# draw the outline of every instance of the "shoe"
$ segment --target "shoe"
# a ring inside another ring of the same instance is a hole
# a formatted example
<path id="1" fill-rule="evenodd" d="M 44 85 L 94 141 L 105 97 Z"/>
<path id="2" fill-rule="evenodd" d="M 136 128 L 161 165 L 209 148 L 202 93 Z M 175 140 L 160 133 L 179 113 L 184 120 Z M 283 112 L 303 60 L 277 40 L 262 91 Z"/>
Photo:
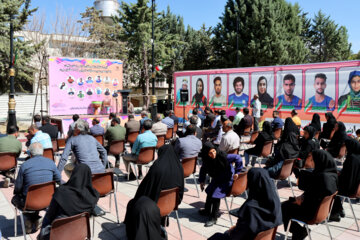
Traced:
<path id="1" fill-rule="evenodd" d="M 341 210 L 340 215 L 341 218 L 344 218 L 345 217 L 345 213 L 344 210 Z"/>
<path id="2" fill-rule="evenodd" d="M 139 180 L 142 180 L 143 179 L 143 175 L 141 173 L 138 177 Z"/>
<path id="3" fill-rule="evenodd" d="M 305 239 L 308 235 L 306 228 L 307 227 L 299 227 L 301 228 L 297 229 L 297 231 L 293 232 L 292 236 L 292 240 L 301 240 Z M 309 232 L 311 231 L 309 228 Z"/>
<path id="4" fill-rule="evenodd" d="M 43 220 L 43 218 L 41 217 L 39 218 L 35 221 L 34 226 L 35 231 L 37 231 L 41 228 Z"/>
<path id="5" fill-rule="evenodd" d="M 10 183 L 10 178 L 6 178 L 4 181 L 3 186 L 3 188 L 8 188 Z"/>
<path id="6" fill-rule="evenodd" d="M 32 232 L 32 230 L 33 222 L 28 219 L 25 219 L 25 230 L 26 234 L 31 234 Z"/>
<path id="7" fill-rule="evenodd" d="M 206 227 L 210 227 L 214 225 L 215 223 L 216 225 L 217 219 L 211 218 L 205 223 L 204 227 L 205 226 Z"/>
<path id="8" fill-rule="evenodd" d="M 134 173 L 132 171 L 129 176 L 129 181 L 137 180 L 136 179 L 136 177 Z"/>
<path id="9" fill-rule="evenodd" d="M 204 209 L 200 209 L 199 211 L 198 209 L 198 213 L 202 216 L 209 216 L 210 212 Z"/>
<path id="10" fill-rule="evenodd" d="M 341 218 L 340 219 L 340 214 L 336 213 L 338 214 L 334 214 L 330 215 L 329 221 L 334 222 L 340 222 Z"/>

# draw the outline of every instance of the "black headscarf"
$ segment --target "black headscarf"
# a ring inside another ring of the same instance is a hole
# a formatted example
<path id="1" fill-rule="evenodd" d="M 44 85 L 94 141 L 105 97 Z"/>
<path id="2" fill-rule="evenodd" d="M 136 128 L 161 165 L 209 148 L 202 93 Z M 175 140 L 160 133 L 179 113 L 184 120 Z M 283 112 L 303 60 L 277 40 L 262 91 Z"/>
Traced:
<path id="1" fill-rule="evenodd" d="M 265 133 L 271 137 L 273 137 L 273 133 L 271 125 L 271 123 L 267 121 L 264 121 L 263 126 L 262 124 L 262 129 L 263 127 L 262 133 Z"/>
<path id="2" fill-rule="evenodd" d="M 141 196 L 134 204 L 131 215 L 134 216 L 130 220 L 126 225 L 127 239 L 132 240 L 161 240 L 161 220 L 160 211 L 156 203 L 152 200 L 146 196 Z"/>
<path id="3" fill-rule="evenodd" d="M 61 207 L 66 215 L 71 216 L 84 212 L 91 212 L 95 206 L 99 198 L 99 194 L 92 186 L 92 176 L 90 168 L 85 164 L 78 164 L 74 169 L 70 178 L 66 184 L 60 186 L 55 192 L 53 197 L 55 200 Z"/>
<path id="4" fill-rule="evenodd" d="M 251 232 L 251 234 L 247 234 L 247 236 L 252 235 L 254 236 L 258 233 L 273 228 L 282 224 L 282 217 L 280 200 L 275 190 L 274 184 L 269 175 L 267 170 L 260 168 L 251 168 L 247 174 L 249 194 L 248 198 L 238 211 L 238 220 L 235 229 L 230 234 L 230 239 L 240 239 L 239 236 L 244 236 L 244 232 Z"/>
<path id="5" fill-rule="evenodd" d="M 324 138 L 329 139 L 332 131 L 335 127 L 335 125 L 337 122 L 335 118 L 331 112 L 328 112 L 324 114 L 327 118 L 327 122 L 323 124 L 323 129 L 320 135 L 320 138 Z"/>
<path id="6" fill-rule="evenodd" d="M 309 133 L 309 137 L 308 139 L 302 138 L 300 143 L 300 147 L 299 158 L 303 160 L 302 165 L 300 166 L 301 168 L 303 164 L 309 153 L 312 152 L 312 151 L 320 148 L 318 140 L 314 138 L 314 136 L 317 131 L 315 128 L 309 125 L 304 128 L 304 132 L 305 131 Z"/>
<path id="7" fill-rule="evenodd" d="M 268 85 L 267 80 L 264 76 L 261 76 L 258 80 L 257 84 L 259 100 L 260 101 L 262 105 L 266 105 L 268 109 L 273 107 L 273 98 L 267 93 L 267 89 L 262 95 L 259 91 L 259 84 L 261 80 L 265 80 L 266 84 L 266 90 Z"/>
<path id="8" fill-rule="evenodd" d="M 284 129 L 282 133 L 281 140 L 281 142 L 286 141 L 291 133 L 293 133 L 298 136 L 300 133 L 299 128 L 298 128 L 290 117 L 287 117 L 284 124 Z"/>
<path id="9" fill-rule="evenodd" d="M 316 150 L 312 152 L 315 167 L 312 172 L 306 171 L 301 171 L 299 178 L 299 189 L 304 190 L 304 200 L 301 206 L 304 208 L 304 220 L 307 220 L 313 218 L 317 210 L 319 205 L 325 196 L 329 196 L 337 191 L 337 180 L 338 178 L 336 165 L 335 161 L 331 155 L 327 152 L 323 150 Z"/>
<path id="10" fill-rule="evenodd" d="M 360 143 L 356 140 L 351 138 L 345 139 L 345 144 L 347 149 L 347 153 L 346 158 L 343 165 L 343 168 L 339 177 L 339 194 L 348 196 L 354 194 L 357 190 L 358 186 L 360 182 Z"/>
<path id="11" fill-rule="evenodd" d="M 205 106 L 207 106 L 207 100 L 203 93 L 204 89 L 204 84 L 202 79 L 201 78 L 198 78 L 197 82 L 196 80 L 196 92 L 193 97 L 194 100 L 195 98 L 195 104 L 201 103 Z M 200 81 L 202 84 L 202 92 L 200 93 L 198 93 L 197 88 L 197 83 Z"/>
<path id="12" fill-rule="evenodd" d="M 343 122 L 337 122 L 338 128 L 335 132 L 331 140 L 328 145 L 327 151 L 330 152 L 333 157 L 337 157 L 339 153 L 341 147 L 345 142 L 345 141 L 348 137 L 346 132 L 346 128 Z"/>
<path id="13" fill-rule="evenodd" d="M 319 114 L 315 113 L 313 116 L 312 120 L 310 124 L 311 127 L 312 125 L 313 129 L 314 127 L 316 131 L 321 131 L 321 125 L 320 118 Z"/>
<path id="14" fill-rule="evenodd" d="M 216 178 L 218 176 L 224 173 L 225 172 L 231 172 L 230 170 L 230 166 L 227 160 L 227 155 L 225 152 L 218 150 L 211 142 L 207 142 L 205 143 L 204 143 L 201 151 L 201 155 L 203 163 L 203 166 L 207 167 L 206 168 L 206 170 L 210 177 Z M 216 151 L 216 157 L 217 158 L 213 159 L 207 155 L 211 149 L 215 149 Z"/>

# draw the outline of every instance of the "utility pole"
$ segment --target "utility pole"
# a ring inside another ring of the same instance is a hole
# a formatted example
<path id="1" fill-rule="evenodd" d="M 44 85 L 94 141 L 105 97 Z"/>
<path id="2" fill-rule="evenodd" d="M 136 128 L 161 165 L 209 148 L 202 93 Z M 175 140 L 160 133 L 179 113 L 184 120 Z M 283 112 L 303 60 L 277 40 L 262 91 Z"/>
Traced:
<path id="1" fill-rule="evenodd" d="M 152 45 L 152 94 L 151 99 L 152 105 L 152 109 L 151 114 L 153 122 L 154 121 L 156 117 L 157 111 L 157 99 L 155 93 L 155 74 L 156 76 L 155 69 L 155 62 L 154 43 L 154 16 L 155 4 L 155 0 L 152 0 L 152 37 L 151 41 Z"/>
<path id="2" fill-rule="evenodd" d="M 14 30 L 13 23 L 14 17 L 12 14 L 10 17 L 10 58 L 9 67 L 10 85 L 10 89 L 8 105 L 8 121 L 7 128 L 8 130 L 10 126 L 15 126 L 17 125 L 16 118 L 16 112 L 15 110 L 16 102 L 14 97 L 15 95 L 14 80 L 15 74 L 13 54 L 14 51 L 13 46 L 13 40 Z"/>

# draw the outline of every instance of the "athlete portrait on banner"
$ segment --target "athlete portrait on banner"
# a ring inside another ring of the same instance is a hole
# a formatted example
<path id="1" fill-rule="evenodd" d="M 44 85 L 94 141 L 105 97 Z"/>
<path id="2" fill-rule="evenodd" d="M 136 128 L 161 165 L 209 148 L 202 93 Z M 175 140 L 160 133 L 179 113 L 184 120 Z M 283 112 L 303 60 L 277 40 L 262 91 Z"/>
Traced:
<path id="1" fill-rule="evenodd" d="M 245 107 L 247 107 L 249 103 L 249 97 L 244 91 L 245 85 L 245 81 L 243 77 L 239 76 L 236 76 L 232 83 L 234 91 L 234 93 L 233 93 L 228 96 L 228 102 L 230 106 L 242 108 Z"/>
<path id="2" fill-rule="evenodd" d="M 225 89 L 222 91 L 223 86 L 227 85 L 226 84 L 226 79 L 227 78 L 223 77 L 223 80 L 221 76 L 217 76 L 213 79 L 214 93 L 210 100 L 210 106 L 215 107 L 220 107 L 220 108 L 226 105 L 226 89 Z"/>
<path id="3" fill-rule="evenodd" d="M 268 88 L 268 82 L 266 77 L 264 76 L 260 76 L 258 79 L 256 89 L 257 87 L 257 95 L 259 96 L 259 100 L 261 103 L 262 108 L 272 108 L 273 106 L 274 100 L 269 94 L 267 90 Z M 251 102 L 255 101 L 254 100 L 253 98 Z"/>
<path id="4" fill-rule="evenodd" d="M 197 78 L 195 86 L 195 88 L 194 89 L 194 85 L 192 85 L 193 87 L 192 86 L 193 91 L 195 89 L 196 93 L 193 96 L 191 105 L 196 106 L 198 103 L 200 107 L 203 106 L 207 106 L 207 99 L 204 93 L 205 91 L 205 87 L 204 83 L 203 78 L 199 77 L 195 77 Z M 193 82 L 195 78 L 193 76 L 192 80 Z"/>
<path id="5" fill-rule="evenodd" d="M 311 82 L 308 81 L 308 77 L 311 78 L 308 75 L 308 72 L 306 72 L 306 86 L 307 86 L 313 91 L 315 91 L 314 95 L 312 96 L 306 101 L 305 106 L 305 111 L 333 111 L 335 107 L 335 102 L 333 98 L 325 94 L 325 91 L 327 87 L 327 81 L 329 81 L 327 75 L 324 73 L 318 73 L 313 77 L 311 76 L 314 89 L 312 90 L 310 87 Z M 331 85 L 330 89 L 334 89 L 335 91 L 335 84 L 331 84 Z M 331 73 L 331 75 L 335 75 L 333 71 L 329 70 L 329 77 Z M 334 77 L 332 77 L 332 81 L 330 82 L 334 82 Z M 308 91 L 308 88 L 305 90 Z M 307 96 L 307 91 L 306 94 Z"/>
<path id="6" fill-rule="evenodd" d="M 283 94 L 277 97 L 276 102 L 276 107 L 277 109 L 288 110 L 296 109 L 297 110 L 302 108 L 302 99 L 297 96 L 294 93 L 296 85 L 296 79 L 294 74 L 288 73 L 283 78 L 281 82 L 282 84 Z M 301 89 L 301 73 L 300 71 L 299 78 L 299 83 L 300 81 L 298 88 Z M 279 80 L 282 78 L 278 78 Z M 299 93 L 301 94 L 301 90 Z"/>
<path id="7" fill-rule="evenodd" d="M 339 99 L 338 104 L 339 111 L 344 111 L 354 113 L 360 113 L 360 70 L 350 71 L 348 78 L 347 84 L 349 88 L 350 91 L 346 94 L 342 95 Z"/>
<path id="8" fill-rule="evenodd" d="M 178 77 L 177 80 L 177 87 L 176 100 L 176 104 L 181 105 L 181 106 L 188 105 L 188 101 L 184 102 L 181 102 L 180 91 L 183 90 L 187 90 L 189 91 L 189 86 L 188 88 L 189 81 L 189 77 L 185 76 L 187 77 Z M 189 92 L 187 93 L 189 94 Z"/>

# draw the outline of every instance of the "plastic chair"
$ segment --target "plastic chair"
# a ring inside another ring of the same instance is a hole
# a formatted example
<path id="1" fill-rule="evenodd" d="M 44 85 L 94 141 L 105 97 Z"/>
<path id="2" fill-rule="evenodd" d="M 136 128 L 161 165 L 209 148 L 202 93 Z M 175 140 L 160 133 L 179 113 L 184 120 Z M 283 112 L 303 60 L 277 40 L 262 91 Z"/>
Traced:
<path id="1" fill-rule="evenodd" d="M 285 180 L 287 179 L 291 188 L 293 196 L 295 197 L 294 190 L 293 192 L 293 187 L 290 178 L 290 174 L 291 176 L 293 166 L 295 159 L 286 159 L 283 164 L 281 168 L 281 170 L 279 175 L 277 178 L 273 179 L 274 181 L 275 187 L 278 195 L 279 195 L 277 187 L 277 184 L 279 180 Z"/>
<path id="2" fill-rule="evenodd" d="M 28 191 L 26 197 L 25 204 L 23 209 L 18 209 L 15 205 L 15 211 L 14 226 L 15 238 L 17 235 L 17 211 L 19 210 L 20 217 L 22 230 L 23 231 L 24 239 L 26 240 L 26 236 L 24 220 L 23 213 L 32 213 L 36 211 L 44 210 L 49 206 L 52 199 L 52 197 L 55 191 L 55 181 L 50 181 L 52 182 L 49 182 L 38 184 L 31 185 L 28 189 Z"/>
<path id="3" fill-rule="evenodd" d="M 157 135 L 157 139 L 158 139 L 156 147 L 156 149 L 158 149 L 164 145 L 165 143 L 165 139 L 166 135 Z"/>
<path id="4" fill-rule="evenodd" d="M 43 157 L 49 158 L 50 159 L 54 161 L 55 161 L 54 155 L 53 148 L 48 148 L 44 149 L 43 153 Z"/>
<path id="5" fill-rule="evenodd" d="M 229 214 L 229 217 L 231 225 L 233 225 L 232 218 L 231 220 L 230 208 L 232 207 L 234 197 L 238 196 L 245 192 L 246 194 L 246 198 L 247 198 L 247 194 L 246 192 L 247 186 L 247 170 L 246 172 L 242 172 L 238 174 L 234 175 L 233 182 L 230 192 L 229 192 L 224 199 L 227 210 Z M 228 204 L 227 199 L 226 197 L 230 197 L 228 196 L 232 196 L 231 207 L 229 208 Z"/>
<path id="6" fill-rule="evenodd" d="M 111 211 L 111 194 L 115 195 L 114 196 L 115 210 L 116 208 L 117 223 L 120 224 L 117 203 L 116 194 L 114 190 L 114 186 L 113 173 L 111 172 L 104 172 L 106 173 L 102 173 L 94 174 L 92 176 L 92 184 L 93 188 L 97 190 L 99 192 L 100 198 L 101 198 L 105 197 L 109 195 L 110 199 L 109 200 L 109 211 Z M 95 216 L 93 216 L 93 236 L 94 234 Z"/>
<path id="7" fill-rule="evenodd" d="M 3 152 L 5 153 L 0 153 L 0 171 L 8 171 L 13 169 L 17 170 L 17 164 L 16 153 L 9 153 Z M 14 176 L 16 176 L 16 171 L 15 174 Z"/>
<path id="8" fill-rule="evenodd" d="M 139 132 L 130 132 L 127 137 L 127 142 L 131 143 L 129 144 L 134 144 L 134 141 L 135 143 L 137 137 L 139 134 Z"/>
<path id="9" fill-rule="evenodd" d="M 281 137 L 282 132 L 282 128 L 276 128 L 273 132 L 274 138 L 275 140 L 279 140 Z"/>
<path id="10" fill-rule="evenodd" d="M 265 142 L 261 153 L 259 154 L 261 155 L 255 156 L 257 161 L 259 165 L 260 168 L 261 166 L 261 164 L 262 160 L 267 158 L 272 154 L 273 146 L 273 141 L 271 140 L 272 141 L 267 141 Z M 255 155 L 250 155 L 250 160 L 253 156 Z"/>
<path id="11" fill-rule="evenodd" d="M 254 239 L 255 240 L 275 240 L 276 233 L 277 231 L 277 227 L 271 229 L 258 233 Z"/>
<path id="12" fill-rule="evenodd" d="M 197 157 L 192 157 L 190 158 L 186 158 L 182 159 L 181 163 L 183 168 L 184 174 L 184 179 L 188 177 L 192 174 L 193 175 L 193 179 L 195 184 L 198 196 L 198 198 L 200 197 L 196 179 L 195 176 L 197 160 Z"/>
<path id="13" fill-rule="evenodd" d="M 104 136 L 102 135 L 94 135 L 94 137 L 103 147 L 104 143 Z"/>
<path id="14" fill-rule="evenodd" d="M 157 206 L 159 207 L 161 217 L 169 216 L 168 215 L 175 210 L 177 222 L 180 235 L 180 239 L 182 240 L 182 234 L 177 208 L 178 210 L 179 200 L 179 189 L 178 187 L 170 189 L 161 191 L 160 194 L 159 198 L 157 202 Z"/>
<path id="15" fill-rule="evenodd" d="M 313 219 L 309 221 L 302 221 L 295 219 L 291 219 L 288 225 L 286 232 L 285 240 L 287 240 L 289 231 L 292 221 L 298 222 L 299 223 L 305 225 L 310 240 L 312 240 L 309 229 L 308 225 L 312 225 L 321 223 L 325 221 L 328 232 L 331 239 L 332 239 L 332 237 L 328 223 L 329 214 L 330 214 L 332 207 L 334 198 L 337 193 L 337 190 L 335 193 L 329 196 L 324 197 L 324 198 L 321 202 L 315 215 Z"/>
<path id="16" fill-rule="evenodd" d="M 130 164 L 128 166 L 128 180 L 129 178 L 130 169 L 131 165 L 133 165 L 134 171 L 138 185 L 139 185 L 138 176 L 137 169 L 136 171 L 136 166 L 141 165 L 143 165 L 148 166 L 155 158 L 155 147 L 145 147 L 140 149 L 140 154 L 139 152 L 138 158 L 136 162 L 130 162 Z"/>
<path id="17" fill-rule="evenodd" d="M 58 152 L 64 149 L 66 145 L 66 140 L 63 138 L 58 138 L 60 139 L 56 139 L 57 143 L 57 152 Z"/>
<path id="18" fill-rule="evenodd" d="M 360 232 L 360 230 L 358 222 L 352 205 L 351 200 L 351 199 L 355 199 L 360 198 L 360 183 L 357 189 L 357 192 L 356 193 L 349 196 L 339 195 L 338 195 L 342 200 L 342 205 L 344 201 L 346 198 L 350 206 L 353 216 L 354 217 L 357 228 L 357 231 Z"/>
<path id="19" fill-rule="evenodd" d="M 173 135 L 173 130 L 175 129 L 171 128 L 169 128 L 168 127 L 167 132 L 165 136 L 165 140 L 169 141 L 170 140 L 172 139 Z"/>
<path id="20" fill-rule="evenodd" d="M 52 222 L 50 236 L 50 240 L 64 240 L 71 239 L 78 240 L 91 239 L 90 228 L 89 217 L 89 213 L 85 212 L 69 217 L 68 217 L 57 219 Z"/>
<path id="21" fill-rule="evenodd" d="M 53 150 L 54 154 L 56 152 L 58 148 L 57 144 L 57 140 L 55 139 L 50 140 L 52 141 Z"/>

